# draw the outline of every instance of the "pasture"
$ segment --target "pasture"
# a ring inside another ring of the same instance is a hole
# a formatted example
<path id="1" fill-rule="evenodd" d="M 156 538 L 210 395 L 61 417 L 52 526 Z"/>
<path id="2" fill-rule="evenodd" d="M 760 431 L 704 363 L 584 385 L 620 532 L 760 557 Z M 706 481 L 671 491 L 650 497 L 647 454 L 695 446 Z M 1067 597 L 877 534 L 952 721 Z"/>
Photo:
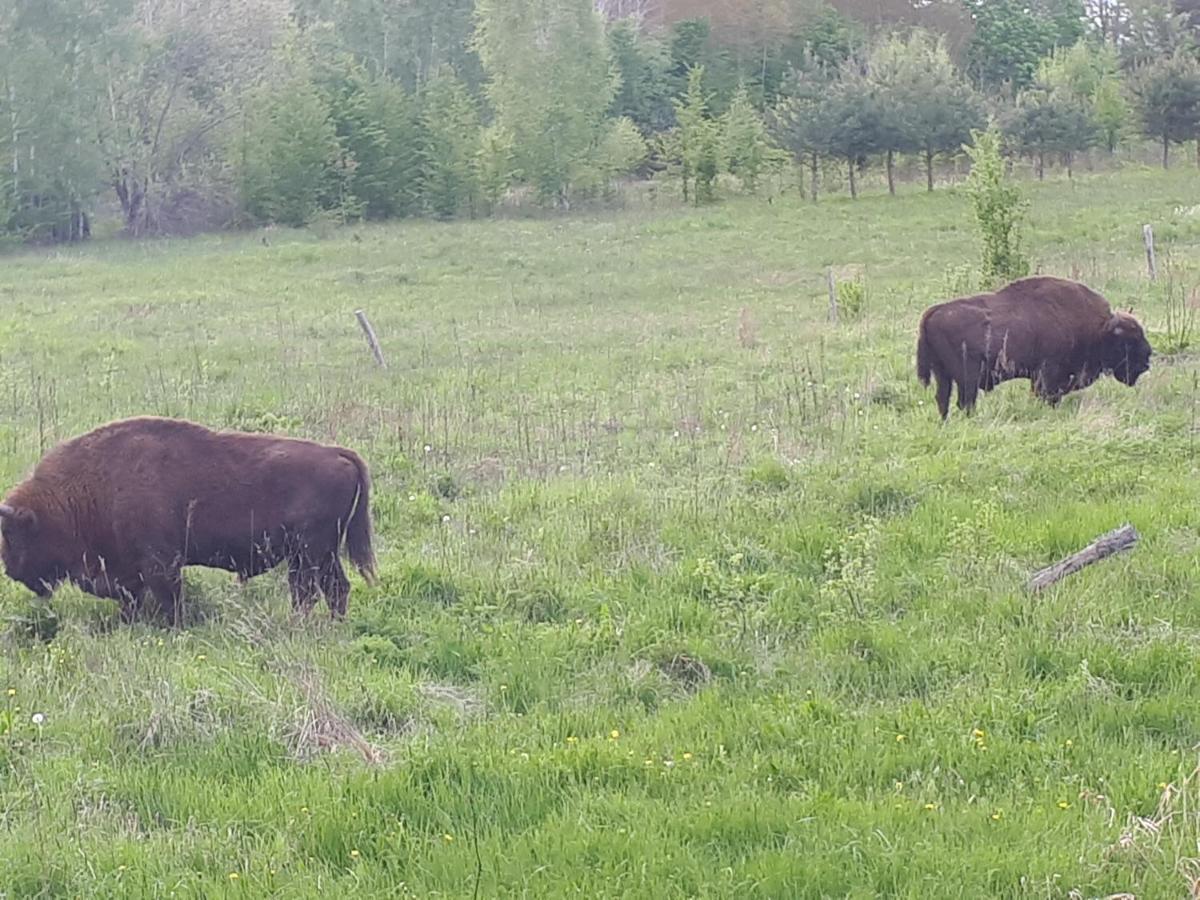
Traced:
<path id="1" fill-rule="evenodd" d="M 1043 272 L 1077 276 L 1141 319 L 1158 354 L 1135 390 L 1105 378 L 1051 410 L 1016 381 L 982 397 L 974 417 L 941 422 L 912 368 L 917 319 L 926 305 L 967 290 L 978 255 L 967 199 L 957 190 L 805 203 L 794 197 L 685 210 L 664 201 L 597 216 L 267 232 L 14 253 L 0 258 L 0 480 L 7 491 L 54 442 L 120 416 L 151 413 L 345 443 L 372 465 L 380 583 L 370 590 L 355 576 L 347 622 L 293 621 L 279 574 L 239 587 L 224 573 L 188 570 L 186 628 L 118 625 L 115 606 L 63 588 L 47 613 L 21 585 L 0 583 L 0 897 L 1016 897 L 1185 896 L 1200 873 L 1200 438 L 1200 194 L 1195 170 L 1126 172 L 1030 185 L 1029 250 Z M 1127 520 L 1143 535 L 1137 547 L 1031 597 L 1027 576 Z M 824 271 L 862 272 L 861 314 L 829 323 Z M 1160 283 L 1147 283 L 1140 231 L 1153 222 L 1159 242 Z M 390 365 L 376 368 L 353 317 L 369 313 Z"/>

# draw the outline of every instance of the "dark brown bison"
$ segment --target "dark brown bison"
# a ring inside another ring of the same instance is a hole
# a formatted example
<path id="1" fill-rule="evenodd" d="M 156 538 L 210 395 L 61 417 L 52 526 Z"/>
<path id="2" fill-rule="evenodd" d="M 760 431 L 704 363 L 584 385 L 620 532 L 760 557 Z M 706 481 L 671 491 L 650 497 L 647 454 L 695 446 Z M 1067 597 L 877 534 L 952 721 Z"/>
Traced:
<path id="1" fill-rule="evenodd" d="M 947 417 L 952 386 L 957 384 L 957 405 L 968 412 L 975 406 L 978 390 L 988 391 L 1006 380 L 1028 377 L 1034 393 L 1054 406 L 1068 393 L 1087 387 L 1103 373 L 1111 374 L 1119 381 L 1131 387 L 1150 366 L 1151 348 L 1138 321 L 1128 314 L 1114 311 L 1100 294 L 1077 282 L 1045 275 L 1016 280 L 999 291 L 956 299 L 930 307 L 921 317 L 917 347 L 917 375 L 925 386 L 935 377 L 937 406 L 942 419 Z"/>
<path id="2" fill-rule="evenodd" d="M 353 450 L 276 436 L 214 431 L 188 421 L 141 416 L 111 423 L 58 445 L 41 460 L 30 477 L 13 489 L 0 505 L 0 553 L 7 575 L 45 598 L 66 580 L 97 596 L 119 600 L 125 620 L 131 620 L 147 594 L 154 596 L 167 619 L 178 624 L 183 565 L 198 565 L 230 570 L 246 580 L 287 561 L 293 606 L 307 612 L 323 593 L 334 618 L 344 617 L 350 586 L 339 559 L 342 548 L 368 582 L 374 575 L 368 468 Z"/>

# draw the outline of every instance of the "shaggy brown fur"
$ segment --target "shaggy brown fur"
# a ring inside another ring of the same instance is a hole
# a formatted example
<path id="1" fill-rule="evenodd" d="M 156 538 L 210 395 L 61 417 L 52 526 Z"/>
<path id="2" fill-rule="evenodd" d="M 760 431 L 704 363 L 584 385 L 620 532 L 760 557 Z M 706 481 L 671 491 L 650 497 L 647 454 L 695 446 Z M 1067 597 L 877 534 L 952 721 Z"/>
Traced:
<path id="1" fill-rule="evenodd" d="M 1077 282 L 1047 275 L 1016 280 L 999 291 L 956 299 L 930 307 L 921 317 L 917 347 L 917 375 L 925 386 L 935 377 L 938 411 L 946 419 L 952 386 L 957 385 L 957 405 L 968 413 L 974 406 L 979 390 L 987 391 L 1010 379 L 1029 378 L 1033 392 L 1054 406 L 1068 393 L 1085 388 L 1104 373 L 1131 387 L 1150 366 L 1151 349 L 1138 322 L 1129 314 L 1113 311 L 1101 295 Z"/>
<path id="2" fill-rule="evenodd" d="M 132 620 L 145 595 L 153 595 L 167 619 L 178 624 L 182 566 L 199 565 L 234 571 L 244 581 L 287 561 L 293 606 L 308 612 L 322 593 L 334 617 L 344 617 L 350 586 L 339 559 L 342 548 L 368 582 L 374 578 L 369 473 L 363 460 L 352 450 L 277 436 L 214 431 L 184 420 L 142 417 L 114 422 L 63 443 L 48 453 L 25 481 L 13 489 L 0 507 L 0 553 L 7 575 L 45 598 L 66 580 L 97 596 L 119 600 L 125 620 Z"/>

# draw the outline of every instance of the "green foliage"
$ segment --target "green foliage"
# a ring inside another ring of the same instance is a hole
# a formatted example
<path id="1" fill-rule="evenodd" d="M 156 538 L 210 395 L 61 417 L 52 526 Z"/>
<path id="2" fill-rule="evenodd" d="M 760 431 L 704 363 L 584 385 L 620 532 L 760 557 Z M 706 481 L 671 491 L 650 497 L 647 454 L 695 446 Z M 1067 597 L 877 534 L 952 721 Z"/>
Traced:
<path id="1" fill-rule="evenodd" d="M 1079 0 L 1049 0 L 1035 5 L 1019 0 L 962 0 L 973 16 L 975 27 L 967 53 L 971 72 L 985 86 L 996 90 L 1007 84 L 1014 92 L 1024 88 L 1032 82 L 1040 61 L 1056 47 L 1068 47 L 1075 44 L 1084 34 L 1083 3 Z"/>
<path id="2" fill-rule="evenodd" d="M 860 275 L 852 279 L 838 281 L 836 287 L 836 297 L 838 305 L 839 314 L 844 314 L 846 318 L 854 319 L 862 316 L 866 309 L 868 297 L 867 284 L 864 278 Z"/>
<path id="3" fill-rule="evenodd" d="M 299 52 L 286 60 L 279 74 L 253 92 L 247 104 L 247 111 L 240 136 L 241 164 L 240 181 L 241 205 L 245 215 L 255 222 L 302 226 L 312 222 L 319 212 L 330 205 L 332 192 L 337 192 L 339 161 L 352 165 L 353 161 L 343 157 L 327 102 L 313 81 L 310 67 Z"/>
<path id="4" fill-rule="evenodd" d="M 983 252 L 981 275 L 984 282 L 993 285 L 1025 276 L 1029 271 L 1029 263 L 1021 248 L 1022 223 L 1027 207 L 1019 189 L 1006 175 L 1002 147 L 1002 137 L 998 129 L 993 126 L 986 131 L 974 131 L 972 145 L 964 147 L 972 162 L 968 191 L 982 241 Z"/>
<path id="5" fill-rule="evenodd" d="M 1048 87 L 1038 84 L 1021 92 L 1013 109 L 1004 124 L 1004 131 L 1021 151 L 1036 158 L 1039 179 L 1044 176 L 1045 157 L 1049 154 L 1061 154 L 1069 160 L 1072 154 L 1087 149 L 1095 144 L 1098 134 L 1088 99 L 1075 96 L 1065 87 Z"/>
<path id="6" fill-rule="evenodd" d="M 943 40 L 916 29 L 905 38 L 894 36 L 876 45 L 867 60 L 868 79 L 878 93 L 881 105 L 879 146 L 889 153 L 889 183 L 891 187 L 890 156 L 894 152 L 920 153 L 925 161 L 928 190 L 933 191 L 933 161 L 938 154 L 957 151 L 969 137 L 972 129 L 982 124 L 982 103 L 957 71 Z"/>
<path id="7" fill-rule="evenodd" d="M 1051 94 L 1067 98 L 1088 111 L 1090 127 L 1110 153 L 1114 151 L 1129 127 L 1129 109 L 1119 77 L 1119 62 L 1117 51 L 1109 44 L 1096 45 L 1081 40 L 1071 48 L 1056 48 L 1039 66 L 1036 83 Z M 1086 130 L 1079 125 L 1077 109 L 1066 113 L 1076 119 L 1075 125 L 1059 128 L 1061 132 L 1082 135 Z M 1065 101 L 1058 101 L 1063 107 L 1068 105 Z"/>
<path id="8" fill-rule="evenodd" d="M 481 199 L 488 210 L 493 210 L 500 202 L 505 193 L 517 177 L 518 173 L 515 167 L 515 154 L 514 143 L 511 135 L 500 126 L 493 125 L 481 131 L 475 165 L 475 177 Z"/>
<path id="9" fill-rule="evenodd" d="M 543 201 L 565 206 L 568 202 L 572 183 L 594 165 L 596 150 L 606 130 L 605 115 L 616 92 L 616 80 L 600 20 L 589 0 L 479 0 L 475 43 L 488 76 L 487 91 L 499 124 L 513 137 L 517 168 Z"/>
<path id="10" fill-rule="evenodd" d="M 1136 70 L 1131 77 L 1131 89 L 1143 133 L 1160 141 L 1163 152 L 1162 159 L 1164 169 L 1169 165 L 1169 144 L 1200 138 L 1200 62 L 1190 52 L 1178 51 L 1171 56 L 1159 59 Z"/>
<path id="11" fill-rule="evenodd" d="M 843 67 L 839 78 L 830 88 L 821 117 L 828 129 L 825 140 L 829 153 L 846 160 L 849 188 L 852 197 L 857 197 L 857 171 L 868 155 L 886 149 L 893 121 L 880 93 L 863 72 L 857 61 L 848 61 Z"/>
<path id="12" fill-rule="evenodd" d="M 416 117 L 415 105 L 401 86 L 384 78 L 371 77 L 358 65 L 339 59 L 322 67 L 316 79 L 326 100 L 344 160 L 352 161 L 344 188 L 368 218 L 380 219 L 411 214 L 417 209 L 420 171 L 421 129 Z"/>
<path id="13" fill-rule="evenodd" d="M 751 103 L 744 83 L 736 91 L 727 110 L 720 120 L 721 138 L 723 143 L 722 156 L 727 162 L 728 171 L 739 179 L 746 190 L 754 191 L 762 174 L 775 162 L 775 154 L 762 117 Z"/>
<path id="14" fill-rule="evenodd" d="M 658 40 L 642 31 L 634 20 L 626 19 L 614 23 L 608 30 L 607 37 L 613 62 L 619 81 L 619 86 L 613 98 L 609 113 L 614 118 L 626 117 L 633 121 L 645 135 L 670 128 L 674 122 L 674 111 L 670 101 L 668 76 L 670 61 L 666 50 Z"/>
<path id="15" fill-rule="evenodd" d="M 598 150 L 596 168 L 606 190 L 615 179 L 630 175 L 645 161 L 648 151 L 647 144 L 635 123 L 627 117 L 622 117 L 611 122 L 609 129 Z"/>
<path id="16" fill-rule="evenodd" d="M 466 210 L 473 210 L 479 193 L 478 162 L 481 152 L 481 126 L 478 110 L 465 87 L 451 70 L 443 69 L 425 85 L 421 98 L 420 122 L 422 126 L 421 169 L 421 193 L 424 204 L 436 218 L 451 218 Z"/>
<path id="17" fill-rule="evenodd" d="M 682 100 L 675 101 L 677 126 L 674 153 L 679 162 L 684 200 L 692 199 L 695 204 L 713 202 L 716 198 L 717 178 L 725 168 L 720 124 L 709 115 L 709 95 L 704 86 L 705 71 L 702 66 L 689 71 L 687 92 Z"/>

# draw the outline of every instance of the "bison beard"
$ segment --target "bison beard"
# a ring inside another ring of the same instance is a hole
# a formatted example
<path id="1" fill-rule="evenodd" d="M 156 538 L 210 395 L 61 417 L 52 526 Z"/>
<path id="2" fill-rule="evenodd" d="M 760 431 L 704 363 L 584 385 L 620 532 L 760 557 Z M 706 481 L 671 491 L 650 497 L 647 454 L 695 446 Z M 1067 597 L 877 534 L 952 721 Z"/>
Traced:
<path id="1" fill-rule="evenodd" d="M 917 376 L 925 386 L 935 379 L 938 410 L 943 419 L 947 418 L 952 387 L 957 386 L 957 406 L 965 411 L 973 410 L 979 390 L 988 391 L 1004 381 L 1028 377 L 1033 392 L 1053 406 L 1066 394 L 1087 387 L 1104 373 L 1131 387 L 1150 366 L 1151 348 L 1138 321 L 1128 314 L 1113 311 L 1101 295 L 1077 282 L 1043 275 L 1017 280 L 996 292 L 956 299 L 930 307 L 921 317 L 917 347 Z"/>
<path id="2" fill-rule="evenodd" d="M 196 565 L 226 569 L 245 581 L 286 561 L 293 607 L 308 612 L 322 593 L 334 618 L 345 615 L 350 586 L 340 562 L 342 549 L 369 583 L 374 578 L 369 473 L 364 461 L 352 450 L 277 436 L 214 431 L 190 422 L 163 418 L 143 417 L 114 422 L 57 446 L 0 505 L 0 553 L 7 575 L 46 598 L 60 582 L 69 581 L 96 596 L 119 600 L 125 620 L 131 621 L 147 595 L 153 595 L 166 619 L 178 625 L 183 566 Z"/>

